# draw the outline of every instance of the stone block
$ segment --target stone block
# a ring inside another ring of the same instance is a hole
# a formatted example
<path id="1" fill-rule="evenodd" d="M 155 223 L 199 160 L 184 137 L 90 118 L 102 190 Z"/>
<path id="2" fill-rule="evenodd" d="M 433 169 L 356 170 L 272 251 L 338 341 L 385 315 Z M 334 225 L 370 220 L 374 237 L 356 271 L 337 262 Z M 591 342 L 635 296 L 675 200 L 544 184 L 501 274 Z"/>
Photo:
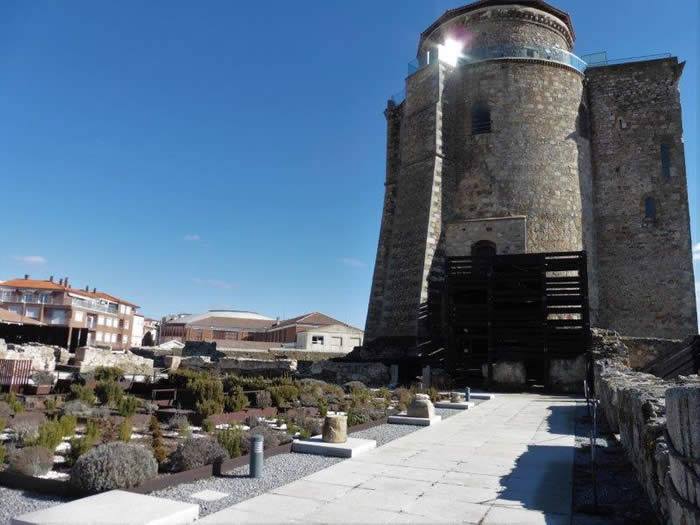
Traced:
<path id="1" fill-rule="evenodd" d="M 328 443 L 323 441 L 322 436 L 315 436 L 311 438 L 303 440 L 299 439 L 295 439 L 292 444 L 292 452 L 304 453 L 328 456 L 347 458 L 355 457 L 376 448 L 376 441 L 349 437 L 344 443 Z"/>
<path id="2" fill-rule="evenodd" d="M 54 347 L 35 344 L 18 345 L 16 344 L 10 344 L 6 345 L 0 345 L 0 359 L 17 360 L 32 360 L 31 371 L 45 371 L 54 372 L 56 364 L 55 351 Z"/>
<path id="3" fill-rule="evenodd" d="M 396 415 L 388 417 L 388 423 L 393 424 L 413 425 L 418 426 L 430 426 L 438 423 L 442 421 L 442 417 L 438 415 L 434 415 L 429 418 L 425 417 L 411 417 L 404 413 Z"/>
<path id="4" fill-rule="evenodd" d="M 428 395 L 424 394 L 416 394 L 412 402 L 407 408 L 407 417 L 425 418 L 429 419 L 435 416 L 434 407 Z"/>
<path id="5" fill-rule="evenodd" d="M 111 491 L 21 515 L 12 519 L 11 525 L 94 525 L 119 523 L 121 525 L 182 525 L 194 522 L 199 517 L 199 505 L 186 503 L 124 491 L 114 490 Z"/>
<path id="6" fill-rule="evenodd" d="M 347 439 L 347 416 L 343 415 L 333 415 L 331 416 L 326 416 L 324 420 L 322 438 L 325 443 L 344 443 Z"/>
<path id="7" fill-rule="evenodd" d="M 107 367 L 117 367 L 123 370 L 125 375 L 153 375 L 153 360 L 141 357 L 128 351 L 124 352 L 112 352 L 112 350 L 86 346 L 78 348 L 75 353 L 75 361 L 80 367 L 81 373 L 94 371 L 98 367 L 102 366 Z"/>
<path id="8" fill-rule="evenodd" d="M 493 363 L 493 380 L 495 384 L 508 388 L 518 388 L 526 385 L 526 370 L 523 362 L 516 361 L 512 362 L 505 361 Z M 482 373 L 484 377 L 488 377 L 488 364 L 482 365 Z"/>
<path id="9" fill-rule="evenodd" d="M 469 402 L 463 401 L 459 402 L 445 401 L 435 402 L 435 407 L 438 408 L 456 409 L 465 410 L 475 407 L 475 402 Z"/>
<path id="10" fill-rule="evenodd" d="M 549 370 L 550 381 L 552 390 L 556 392 L 579 393 L 583 393 L 583 383 L 586 378 L 587 368 L 587 356 L 583 354 L 574 359 L 551 359 Z"/>

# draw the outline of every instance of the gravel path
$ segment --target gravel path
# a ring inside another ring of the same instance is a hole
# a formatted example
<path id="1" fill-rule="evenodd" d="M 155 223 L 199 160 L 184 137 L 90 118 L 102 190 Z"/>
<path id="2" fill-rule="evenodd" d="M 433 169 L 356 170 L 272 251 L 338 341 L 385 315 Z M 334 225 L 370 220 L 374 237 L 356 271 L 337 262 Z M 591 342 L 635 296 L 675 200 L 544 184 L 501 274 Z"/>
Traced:
<path id="1" fill-rule="evenodd" d="M 9 524 L 12 518 L 28 512 L 39 510 L 48 507 L 67 501 L 67 500 L 51 495 L 11 489 L 0 487 L 0 524 L 4 525 Z"/>

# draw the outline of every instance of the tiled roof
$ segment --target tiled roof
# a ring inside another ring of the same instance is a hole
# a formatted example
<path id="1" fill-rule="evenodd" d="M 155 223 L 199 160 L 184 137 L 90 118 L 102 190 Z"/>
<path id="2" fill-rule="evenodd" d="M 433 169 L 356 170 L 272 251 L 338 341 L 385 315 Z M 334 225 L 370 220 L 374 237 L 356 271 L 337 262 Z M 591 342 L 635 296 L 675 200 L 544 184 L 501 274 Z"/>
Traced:
<path id="1" fill-rule="evenodd" d="M 22 279 L 12 279 L 0 283 L 0 286 L 6 286 L 16 288 L 43 289 L 65 291 L 65 287 L 57 283 L 46 280 Z"/>
<path id="2" fill-rule="evenodd" d="M 127 305 L 138 308 L 135 304 L 99 291 L 95 292 L 88 291 L 65 286 L 49 280 L 39 280 L 18 278 L 0 282 L 0 286 L 4 286 L 16 288 L 39 289 L 68 292 L 78 294 L 92 298 L 107 300 L 113 302 Z"/>
<path id="3" fill-rule="evenodd" d="M 314 312 L 307 314 L 282 321 L 272 328 L 277 328 L 295 325 L 306 325 L 323 326 L 337 324 L 348 326 L 344 323 L 319 312 Z"/>
<path id="4" fill-rule="evenodd" d="M 267 320 L 243 318 L 219 317 L 214 315 L 201 319 L 191 323 L 187 323 L 187 326 L 191 328 L 234 329 L 265 329 L 271 327 L 275 321 L 271 320 Z"/>

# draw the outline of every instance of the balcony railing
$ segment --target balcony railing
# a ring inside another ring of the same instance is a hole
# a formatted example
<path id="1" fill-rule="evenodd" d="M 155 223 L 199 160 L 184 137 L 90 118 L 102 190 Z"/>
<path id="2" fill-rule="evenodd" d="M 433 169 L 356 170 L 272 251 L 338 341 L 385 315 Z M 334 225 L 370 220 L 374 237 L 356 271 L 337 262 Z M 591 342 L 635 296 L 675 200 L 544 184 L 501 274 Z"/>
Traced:
<path id="1" fill-rule="evenodd" d="M 72 305 L 91 310 L 115 314 L 118 313 L 118 309 L 116 305 L 107 305 L 101 304 L 95 301 L 87 301 L 74 298 L 70 300 Z"/>
<path id="2" fill-rule="evenodd" d="M 588 68 L 598 67 L 612 65 L 660 59 L 671 58 L 671 53 L 662 53 L 658 54 L 609 60 L 608 57 L 607 52 L 600 52 L 582 56 L 581 58 L 586 61 Z"/>

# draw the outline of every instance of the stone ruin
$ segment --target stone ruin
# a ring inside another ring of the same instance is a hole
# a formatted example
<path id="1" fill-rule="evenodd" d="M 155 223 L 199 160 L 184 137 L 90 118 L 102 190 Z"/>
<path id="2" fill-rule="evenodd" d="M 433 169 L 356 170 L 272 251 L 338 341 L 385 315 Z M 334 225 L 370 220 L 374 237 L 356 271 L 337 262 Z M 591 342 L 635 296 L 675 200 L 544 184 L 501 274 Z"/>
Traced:
<path id="1" fill-rule="evenodd" d="M 618 435 L 661 523 L 700 525 L 700 377 L 696 374 L 665 379 L 646 373 L 633 370 L 630 366 L 631 354 L 623 338 L 613 331 L 593 330 L 593 348 L 595 391 L 606 419 L 612 431 Z"/>

